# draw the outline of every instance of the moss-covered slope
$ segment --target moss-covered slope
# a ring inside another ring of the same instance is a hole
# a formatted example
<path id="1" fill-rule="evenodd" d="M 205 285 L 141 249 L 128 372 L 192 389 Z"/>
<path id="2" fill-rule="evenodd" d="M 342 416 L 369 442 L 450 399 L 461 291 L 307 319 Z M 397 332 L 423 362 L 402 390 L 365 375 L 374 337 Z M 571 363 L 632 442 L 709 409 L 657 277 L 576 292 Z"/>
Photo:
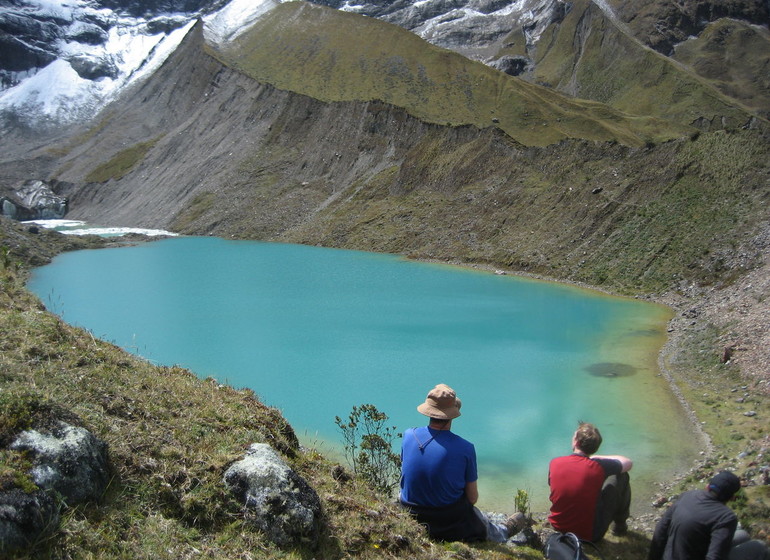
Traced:
<path id="1" fill-rule="evenodd" d="M 646 46 L 632 35 L 631 31 L 621 22 L 610 18 L 594 3 L 587 0 L 577 0 L 562 21 L 551 25 L 542 36 L 534 53 L 535 69 L 530 79 L 571 95 L 605 103 L 617 109 L 634 114 L 653 116 L 682 124 L 710 128 L 737 128 L 747 124 L 760 115 L 753 109 L 764 102 L 751 103 L 750 93 L 734 97 L 727 96 L 736 92 L 724 87 L 722 92 L 714 84 L 686 66 Z M 751 68 L 755 69 L 769 54 L 761 32 L 756 32 L 750 43 L 762 48 L 758 51 L 752 51 L 752 57 L 757 57 Z M 761 76 L 748 81 L 745 76 L 735 87 L 750 82 L 762 83 Z M 744 62 L 738 67 L 745 67 L 750 63 Z M 749 106 L 742 105 L 742 101 L 749 101 Z"/>
<path id="2" fill-rule="evenodd" d="M 449 51 L 432 46 L 411 33 L 380 21 L 301 2 L 289 2 L 274 8 L 251 29 L 221 53 L 222 60 L 259 81 L 325 101 L 358 101 L 381 100 L 405 109 L 411 114 L 427 122 L 454 125 L 472 124 L 481 128 L 496 126 L 520 143 L 527 145 L 547 145 L 566 138 L 578 138 L 600 141 L 612 140 L 635 146 L 685 136 L 693 131 L 687 127 L 632 111 L 626 114 L 601 103 L 568 98 L 552 90 L 522 81 Z"/>

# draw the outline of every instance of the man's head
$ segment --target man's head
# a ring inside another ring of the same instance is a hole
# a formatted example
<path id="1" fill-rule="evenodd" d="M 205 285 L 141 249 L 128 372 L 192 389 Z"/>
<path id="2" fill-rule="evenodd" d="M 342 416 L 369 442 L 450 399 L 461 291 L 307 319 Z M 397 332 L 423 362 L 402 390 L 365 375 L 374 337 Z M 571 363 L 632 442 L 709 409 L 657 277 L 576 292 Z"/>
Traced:
<path id="1" fill-rule="evenodd" d="M 581 421 L 573 437 L 573 447 L 578 450 L 587 455 L 591 455 L 597 452 L 602 442 L 602 437 L 598 429 L 593 424 Z"/>
<path id="2" fill-rule="evenodd" d="M 444 384 L 438 384 L 428 394 L 424 403 L 420 404 L 416 409 L 421 413 L 433 419 L 444 420 L 451 420 L 460 416 L 461 401 L 457 397 L 455 391 L 450 387 Z"/>
<path id="3" fill-rule="evenodd" d="M 714 494 L 719 501 L 726 502 L 730 500 L 741 487 L 740 479 L 735 475 L 728 471 L 722 471 L 713 477 L 706 488 Z"/>

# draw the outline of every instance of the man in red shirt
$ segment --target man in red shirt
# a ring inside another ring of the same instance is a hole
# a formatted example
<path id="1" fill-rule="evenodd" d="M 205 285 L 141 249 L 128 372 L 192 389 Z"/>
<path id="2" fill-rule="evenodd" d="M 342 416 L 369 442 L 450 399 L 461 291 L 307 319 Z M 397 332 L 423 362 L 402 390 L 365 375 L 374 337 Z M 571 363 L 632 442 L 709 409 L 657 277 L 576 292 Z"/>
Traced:
<path id="1" fill-rule="evenodd" d="M 563 533 L 572 532 L 582 540 L 596 542 L 601 540 L 612 522 L 614 522 L 613 533 L 619 536 L 626 533 L 631 497 L 629 471 L 632 467 L 632 461 L 627 457 L 616 455 L 595 455 L 602 441 L 600 431 L 592 424 L 580 422 L 572 441 L 573 454 L 553 459 L 549 466 L 550 499 L 552 504 L 548 520 L 554 529 Z"/>

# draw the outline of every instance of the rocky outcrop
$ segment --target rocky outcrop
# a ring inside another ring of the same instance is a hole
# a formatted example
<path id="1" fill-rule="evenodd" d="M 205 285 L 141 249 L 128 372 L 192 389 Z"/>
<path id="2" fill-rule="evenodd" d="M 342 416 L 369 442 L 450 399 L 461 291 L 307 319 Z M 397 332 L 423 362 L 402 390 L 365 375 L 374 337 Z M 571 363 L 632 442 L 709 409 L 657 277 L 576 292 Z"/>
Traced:
<path id="1" fill-rule="evenodd" d="M 320 529 L 321 503 L 314 489 L 279 456 L 268 444 L 252 444 L 245 457 L 231 466 L 225 473 L 224 482 L 231 492 L 242 502 L 247 520 L 266 535 L 271 541 L 280 546 L 287 546 L 303 543 L 313 547 L 317 545 Z"/>
<path id="2" fill-rule="evenodd" d="M 29 476 L 38 489 L 30 493 L 17 487 L 0 493 L 0 552 L 10 552 L 27 548 L 55 530 L 58 525 L 61 508 L 101 499 L 110 479 L 106 444 L 84 428 L 57 421 L 52 427 L 24 431 L 17 435 L 9 447 L 12 451 L 23 453 L 33 464 Z"/>
<path id="3" fill-rule="evenodd" d="M 68 202 L 66 198 L 55 194 L 48 183 L 37 180 L 32 180 L 23 183 L 0 198 L 0 214 L 18 220 L 54 219 L 63 218 L 67 214 Z"/>

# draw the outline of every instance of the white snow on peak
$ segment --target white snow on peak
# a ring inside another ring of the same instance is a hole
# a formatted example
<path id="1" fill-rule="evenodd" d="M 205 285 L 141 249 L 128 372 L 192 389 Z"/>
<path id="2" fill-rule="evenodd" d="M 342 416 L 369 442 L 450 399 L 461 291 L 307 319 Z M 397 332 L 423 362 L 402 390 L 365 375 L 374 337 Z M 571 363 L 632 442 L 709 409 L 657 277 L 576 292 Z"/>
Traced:
<path id="1" fill-rule="evenodd" d="M 357 13 L 363 11 L 365 7 L 361 2 L 351 2 L 348 0 L 339 9 L 342 11 Z M 415 5 L 429 2 L 432 0 L 422 0 L 424 1 L 414 3 Z"/>
<path id="2" fill-rule="evenodd" d="M 93 96 L 92 90 L 94 83 L 81 79 L 68 62 L 60 59 L 53 62 L 38 72 L 7 91 L 0 98 L 0 109 L 11 109 L 24 114 L 34 114 L 39 115 L 41 120 L 48 119 L 58 120 L 68 110 L 67 106 L 68 101 L 84 100 Z M 70 106 L 69 110 L 78 111 L 76 107 Z"/>
<path id="3" fill-rule="evenodd" d="M 102 45 L 92 45 L 63 41 L 58 45 L 61 57 L 0 94 L 0 110 L 11 110 L 31 125 L 44 124 L 67 124 L 94 114 L 113 98 L 116 93 L 131 82 L 147 76 L 160 66 L 179 44 L 195 22 L 194 20 L 168 34 L 160 33 L 149 35 L 144 21 L 126 18 L 109 30 L 107 42 Z M 106 60 L 118 70 L 115 78 L 103 77 L 96 80 L 83 79 L 65 58 L 73 57 L 83 55 L 97 59 Z"/>
<path id="4" fill-rule="evenodd" d="M 41 15 L 63 20 L 70 21 L 74 20 L 74 11 L 82 6 L 86 6 L 86 2 L 79 0 L 72 1 L 50 0 L 25 0 L 24 4 L 34 9 L 35 12 Z"/>
<path id="5" fill-rule="evenodd" d="M 91 0 L 20 0 L 13 9 L 24 13 L 55 18 L 66 31 L 54 45 L 59 58 L 45 67 L 17 73 L 13 77 L 19 81 L 15 86 L 0 91 L 0 110 L 14 113 L 20 121 L 32 126 L 49 124 L 65 125 L 93 115 L 115 97 L 127 85 L 150 75 L 174 51 L 198 18 L 199 14 L 176 14 L 163 16 L 150 20 L 119 15 L 108 9 L 98 9 Z M 232 0 L 219 11 L 204 18 L 204 31 L 208 40 L 219 44 L 232 40 L 252 25 L 262 15 L 280 3 L 292 0 Z M 96 18 L 103 23 L 102 27 L 109 27 L 104 43 L 95 45 L 76 40 L 80 32 L 97 27 L 92 23 Z M 93 80 L 81 78 L 69 61 L 111 69 L 110 75 Z M 176 29 L 168 33 L 154 31 L 150 23 L 161 19 L 170 21 Z"/>
<path id="6" fill-rule="evenodd" d="M 471 24 L 477 26 L 482 22 L 489 22 L 483 25 L 492 26 L 495 20 L 506 20 L 509 26 L 515 23 L 528 28 L 526 35 L 528 45 L 534 45 L 539 39 L 541 34 L 550 22 L 549 15 L 562 0 L 511 0 L 508 4 L 491 13 L 483 13 L 466 6 L 457 8 L 448 12 L 441 12 L 436 17 L 426 20 L 412 31 L 421 37 L 432 42 L 440 42 L 441 37 Z M 434 0 L 423 0 L 413 3 L 412 8 L 435 2 Z M 603 0 L 593 0 L 599 2 Z"/>
<path id="7" fill-rule="evenodd" d="M 217 12 L 204 18 L 204 35 L 208 41 L 217 44 L 223 44 L 233 40 L 249 28 L 263 15 L 273 8 L 288 0 L 232 0 L 226 6 Z"/>

